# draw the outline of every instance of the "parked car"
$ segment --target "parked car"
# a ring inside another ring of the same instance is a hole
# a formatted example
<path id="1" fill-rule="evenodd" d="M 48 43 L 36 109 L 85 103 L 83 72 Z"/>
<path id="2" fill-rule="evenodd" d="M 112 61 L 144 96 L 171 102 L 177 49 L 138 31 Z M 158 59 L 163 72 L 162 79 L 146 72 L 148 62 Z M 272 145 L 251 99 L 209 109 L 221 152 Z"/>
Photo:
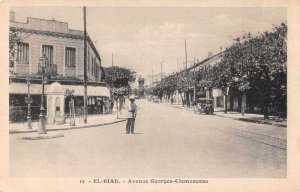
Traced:
<path id="1" fill-rule="evenodd" d="M 206 114 L 213 114 L 214 110 L 213 103 L 213 99 L 204 98 L 200 98 L 197 100 L 197 104 L 195 106 L 195 113 L 197 112 L 201 113 L 200 114 L 204 112 Z"/>

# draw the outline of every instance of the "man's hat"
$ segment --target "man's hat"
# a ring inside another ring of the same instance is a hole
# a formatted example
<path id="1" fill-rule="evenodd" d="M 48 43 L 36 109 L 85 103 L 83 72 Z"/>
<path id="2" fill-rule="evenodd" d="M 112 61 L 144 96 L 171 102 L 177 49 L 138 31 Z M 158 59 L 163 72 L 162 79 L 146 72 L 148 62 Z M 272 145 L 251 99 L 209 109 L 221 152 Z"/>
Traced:
<path id="1" fill-rule="evenodd" d="M 130 96 L 129 99 L 130 100 L 135 100 L 135 95 L 134 94 Z"/>

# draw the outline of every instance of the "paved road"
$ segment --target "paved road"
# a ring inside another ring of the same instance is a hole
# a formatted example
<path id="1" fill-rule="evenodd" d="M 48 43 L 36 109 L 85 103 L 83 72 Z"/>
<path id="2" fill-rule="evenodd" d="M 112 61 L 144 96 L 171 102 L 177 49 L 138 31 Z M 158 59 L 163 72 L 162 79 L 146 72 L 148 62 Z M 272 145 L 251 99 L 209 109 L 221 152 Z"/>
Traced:
<path id="1" fill-rule="evenodd" d="M 159 104 L 150 103 L 146 101 L 138 101 L 139 111 L 136 123 L 136 134 L 125 134 L 125 122 L 107 126 L 59 132 L 64 133 L 66 137 L 44 140 L 25 140 L 19 139 L 27 134 L 10 134 L 10 176 L 38 176 L 61 177 L 142 177 L 192 177 L 196 178 L 221 177 L 286 177 L 286 150 L 259 142 L 255 141 L 252 134 L 251 139 L 232 134 L 236 128 L 250 129 L 261 128 L 270 128 L 270 125 L 261 125 L 252 123 L 242 122 L 216 116 L 198 115 L 182 110 Z"/>

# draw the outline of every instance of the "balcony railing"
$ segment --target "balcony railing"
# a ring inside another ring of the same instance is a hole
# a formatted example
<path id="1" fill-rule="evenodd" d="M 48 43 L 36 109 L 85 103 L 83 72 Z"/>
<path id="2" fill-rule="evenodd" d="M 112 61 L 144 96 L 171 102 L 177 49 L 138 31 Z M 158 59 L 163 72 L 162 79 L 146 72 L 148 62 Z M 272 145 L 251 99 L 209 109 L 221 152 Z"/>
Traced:
<path id="1" fill-rule="evenodd" d="M 66 67 L 65 70 L 65 76 L 70 77 L 75 77 L 76 75 L 76 69 L 74 68 L 70 68 Z"/>
<path id="2" fill-rule="evenodd" d="M 57 66 L 56 64 L 52 64 L 46 67 L 45 68 L 45 74 L 48 75 L 57 75 Z M 39 64 L 38 70 L 38 74 L 42 74 L 42 68 Z"/>
<path id="3" fill-rule="evenodd" d="M 29 64 L 21 64 L 17 63 L 16 65 L 15 63 L 15 71 L 13 71 L 17 74 L 28 74 L 29 72 Z"/>

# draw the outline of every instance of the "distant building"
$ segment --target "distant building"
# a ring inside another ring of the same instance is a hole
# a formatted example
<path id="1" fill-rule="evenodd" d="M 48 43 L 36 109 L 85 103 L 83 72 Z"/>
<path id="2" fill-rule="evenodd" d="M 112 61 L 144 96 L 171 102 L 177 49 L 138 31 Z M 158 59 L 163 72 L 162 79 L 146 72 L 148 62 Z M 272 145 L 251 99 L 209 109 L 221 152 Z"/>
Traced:
<path id="1" fill-rule="evenodd" d="M 144 80 L 144 87 L 148 88 L 149 87 L 151 86 L 152 82 L 152 77 L 153 76 L 149 75 L 145 77 Z"/>
<path id="2" fill-rule="evenodd" d="M 75 105 L 80 108 L 83 104 L 84 54 L 84 32 L 67 28 L 69 23 L 57 21 L 54 19 L 48 20 L 28 17 L 26 23 L 23 23 L 15 21 L 15 13 L 10 11 L 10 32 L 14 32 L 21 38 L 21 42 L 17 43 L 15 47 L 16 51 L 15 59 L 13 63 L 10 67 L 10 106 L 25 106 L 24 101 L 27 94 L 26 78 L 30 77 L 30 93 L 34 101 L 32 105 L 34 112 L 34 107 L 38 108 L 40 106 L 41 82 L 41 75 L 42 69 L 39 63 L 39 59 L 44 55 L 48 58 L 48 63 L 45 69 L 47 79 L 45 87 L 45 93 L 52 82 L 57 82 L 62 85 L 63 89 L 70 89 L 74 91 Z M 99 109 L 97 105 L 98 101 L 110 96 L 110 92 L 103 81 L 104 71 L 101 66 L 101 57 L 90 37 L 87 34 L 87 63 L 88 89 L 88 103 L 89 113 L 99 113 Z M 66 98 L 65 112 L 68 113 L 69 108 L 68 105 L 69 100 Z"/>
<path id="3" fill-rule="evenodd" d="M 162 79 L 162 78 L 166 77 L 166 74 L 164 73 L 158 73 L 154 75 L 149 75 L 144 78 L 144 86 L 146 87 L 150 87 L 155 86 L 155 84 L 159 83 Z"/>
<path id="4" fill-rule="evenodd" d="M 167 75 L 164 73 L 160 73 L 153 75 L 152 80 L 152 84 L 158 83 L 161 82 L 162 78 L 163 78 Z"/>
<path id="5" fill-rule="evenodd" d="M 207 87 L 200 87 L 202 88 L 197 88 L 196 93 L 196 98 L 213 98 L 214 102 L 214 107 L 217 108 L 224 108 L 224 104 L 225 98 L 220 88 L 214 87 L 211 90 Z M 183 73 L 187 71 L 196 71 L 203 70 L 209 73 L 209 69 L 220 62 L 223 56 L 224 52 L 221 52 L 217 54 L 213 55 L 212 56 L 212 52 L 210 52 L 209 51 L 208 58 L 196 63 L 192 66 L 178 73 Z M 187 91 L 185 91 L 183 96 L 185 100 L 187 100 L 191 102 L 194 101 L 194 87 L 190 87 Z"/>

